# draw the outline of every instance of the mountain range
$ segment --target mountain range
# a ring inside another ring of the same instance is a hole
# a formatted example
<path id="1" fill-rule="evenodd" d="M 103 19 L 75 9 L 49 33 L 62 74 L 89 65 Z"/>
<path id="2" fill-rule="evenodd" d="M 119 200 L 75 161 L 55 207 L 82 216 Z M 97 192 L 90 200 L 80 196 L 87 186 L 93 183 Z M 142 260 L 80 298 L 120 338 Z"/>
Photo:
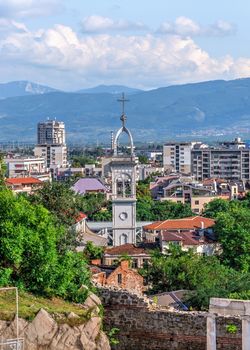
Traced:
<path id="1" fill-rule="evenodd" d="M 109 143 L 110 131 L 115 130 L 120 126 L 121 107 L 117 101 L 120 92 L 124 90 L 130 101 L 124 106 L 128 118 L 127 123 L 133 134 L 135 140 L 147 142 L 152 141 L 163 141 L 169 139 L 190 139 L 223 137 L 227 138 L 240 135 L 249 137 L 250 131 L 250 78 L 227 81 L 221 80 L 190 84 L 170 86 L 147 91 L 142 91 L 121 86 L 105 86 L 74 92 L 63 92 L 44 86 L 32 83 L 16 82 L 15 86 L 24 86 L 22 96 L 12 96 L 22 91 L 16 89 L 10 90 L 4 97 L 0 85 L 0 131 L 0 142 L 12 140 L 27 141 L 36 141 L 36 125 L 38 121 L 55 118 L 65 122 L 68 140 L 79 143 L 96 143 L 96 140 Z"/>

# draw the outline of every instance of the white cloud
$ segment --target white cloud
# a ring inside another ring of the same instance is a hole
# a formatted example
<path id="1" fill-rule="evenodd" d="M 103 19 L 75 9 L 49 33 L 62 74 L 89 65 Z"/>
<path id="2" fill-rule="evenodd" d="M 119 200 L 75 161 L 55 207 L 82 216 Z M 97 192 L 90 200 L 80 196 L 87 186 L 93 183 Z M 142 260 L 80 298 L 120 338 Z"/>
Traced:
<path id="1" fill-rule="evenodd" d="M 62 2 L 59 0 L 0 0 L 0 17 L 11 18 L 21 17 L 19 18 L 38 16 L 45 16 L 50 15 L 59 11 L 62 7 Z"/>
<path id="2" fill-rule="evenodd" d="M 213 24 L 208 26 L 202 26 L 191 19 L 183 16 L 176 18 L 175 22 L 166 22 L 162 23 L 157 32 L 163 34 L 174 34 L 184 36 L 222 36 L 231 35 L 236 32 L 236 26 L 229 22 L 223 20 L 219 20 Z"/>
<path id="3" fill-rule="evenodd" d="M 105 17 L 97 15 L 93 15 L 83 19 L 82 24 L 82 28 L 83 32 L 90 33 L 97 33 L 109 31 L 119 31 L 140 30 L 145 30 L 146 26 L 140 22 L 134 22 L 123 20 L 114 20 L 108 17 Z"/>
<path id="4" fill-rule="evenodd" d="M 226 56 L 219 59 L 211 57 L 207 52 L 199 47 L 192 38 L 178 35 L 157 36 L 153 34 L 135 35 L 112 35 L 108 34 L 96 35 L 79 35 L 68 26 L 56 25 L 48 30 L 43 29 L 33 32 L 26 29 L 17 31 L 13 27 L 11 32 L 0 39 L 0 76 L 6 80 L 28 79 L 53 85 L 62 88 L 75 88 L 103 83 L 110 84 L 118 83 L 147 88 L 169 85 L 175 83 L 183 83 L 222 78 L 227 79 L 241 77 L 250 75 L 250 58 L 240 58 L 235 60 L 230 56 Z"/>
<path id="5" fill-rule="evenodd" d="M 1 33 L 18 32 L 28 32 L 28 31 L 25 25 L 22 23 L 17 22 L 6 18 L 1 18 L 0 16 L 0 35 Z"/>

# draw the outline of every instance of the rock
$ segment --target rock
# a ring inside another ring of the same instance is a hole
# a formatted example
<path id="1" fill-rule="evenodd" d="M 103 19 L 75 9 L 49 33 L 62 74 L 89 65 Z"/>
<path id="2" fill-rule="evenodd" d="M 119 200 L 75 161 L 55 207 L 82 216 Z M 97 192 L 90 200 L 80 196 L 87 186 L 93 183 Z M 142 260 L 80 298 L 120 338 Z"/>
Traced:
<path id="1" fill-rule="evenodd" d="M 98 337 L 97 336 L 97 340 L 96 345 L 97 345 L 96 350 L 109 350 L 111 349 L 110 346 L 108 338 L 105 333 L 101 331 Z"/>
<path id="2" fill-rule="evenodd" d="M 83 349 L 90 350 L 96 350 L 96 344 L 93 342 L 83 333 L 80 338 L 80 341 Z"/>
<path id="3" fill-rule="evenodd" d="M 25 333 L 26 333 L 27 340 L 32 343 L 36 343 L 39 345 L 47 346 L 52 340 L 56 333 L 58 329 L 58 326 L 56 322 L 48 313 L 48 312 L 43 309 L 40 309 L 40 310 L 32 322 L 32 323 L 29 324 Z"/>
<path id="4" fill-rule="evenodd" d="M 100 317 L 92 317 L 86 324 L 79 326 L 80 331 L 84 333 L 90 340 L 95 340 L 95 339 L 99 333 L 101 328 L 101 324 L 102 322 Z"/>
<path id="5" fill-rule="evenodd" d="M 57 332 L 53 338 L 51 343 L 50 344 L 49 349 L 54 350 L 61 350 L 72 349 L 76 350 L 79 348 L 76 344 L 78 339 L 80 335 L 80 333 L 75 329 L 66 324 L 64 324 L 59 327 Z"/>
<path id="6" fill-rule="evenodd" d="M 99 307 L 102 303 L 99 297 L 93 293 L 90 293 L 85 302 L 84 303 L 84 307 L 86 308 L 90 308 L 95 306 Z"/>
<path id="7" fill-rule="evenodd" d="M 17 334 L 16 320 L 16 316 L 15 318 L 9 325 L 8 322 L 5 322 L 6 326 L 0 333 L 5 339 L 11 339 L 16 338 Z M 28 322 L 20 318 L 18 320 L 18 332 L 19 336 L 23 336 L 24 332 L 24 330 L 27 326 L 28 324 Z"/>
<path id="8" fill-rule="evenodd" d="M 74 312 L 70 312 L 67 316 L 68 319 L 74 319 L 79 318 L 77 319 L 81 318 L 76 314 Z"/>

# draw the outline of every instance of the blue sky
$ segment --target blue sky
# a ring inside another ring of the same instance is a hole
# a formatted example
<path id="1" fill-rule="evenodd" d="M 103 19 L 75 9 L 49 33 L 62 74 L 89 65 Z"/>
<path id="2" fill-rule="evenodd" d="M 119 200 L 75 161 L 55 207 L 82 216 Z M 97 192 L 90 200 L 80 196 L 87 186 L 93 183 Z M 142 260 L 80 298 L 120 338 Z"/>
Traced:
<path id="1" fill-rule="evenodd" d="M 216 79 L 232 79 L 250 76 L 250 48 L 249 41 L 250 23 L 249 19 L 250 7 L 250 0 L 212 0 L 208 1 L 186 0 L 165 1 L 161 0 L 73 0 L 69 1 L 57 0 L 0 0 L 0 82 L 15 80 L 30 80 L 66 90 L 73 90 L 103 84 L 120 84 L 147 89 L 175 84 Z"/>

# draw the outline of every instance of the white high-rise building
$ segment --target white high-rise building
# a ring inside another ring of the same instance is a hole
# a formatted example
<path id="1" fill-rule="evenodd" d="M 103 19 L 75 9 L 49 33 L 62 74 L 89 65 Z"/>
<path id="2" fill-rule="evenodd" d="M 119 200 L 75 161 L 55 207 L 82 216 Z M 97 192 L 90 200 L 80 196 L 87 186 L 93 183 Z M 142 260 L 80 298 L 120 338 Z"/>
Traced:
<path id="1" fill-rule="evenodd" d="M 183 173 L 187 174 L 191 174 L 191 152 L 195 145 L 201 145 L 201 142 L 169 142 L 163 145 L 163 162 L 164 170 L 170 173 L 171 172 Z"/>
<path id="2" fill-rule="evenodd" d="M 34 150 L 35 156 L 37 157 L 41 157 L 45 158 L 47 168 L 53 169 L 60 168 L 64 168 L 68 166 L 67 157 L 67 148 L 65 140 L 65 127 L 64 122 L 61 122 L 49 120 L 47 121 L 38 123 L 38 127 L 37 131 L 38 141 L 37 145 Z"/>

